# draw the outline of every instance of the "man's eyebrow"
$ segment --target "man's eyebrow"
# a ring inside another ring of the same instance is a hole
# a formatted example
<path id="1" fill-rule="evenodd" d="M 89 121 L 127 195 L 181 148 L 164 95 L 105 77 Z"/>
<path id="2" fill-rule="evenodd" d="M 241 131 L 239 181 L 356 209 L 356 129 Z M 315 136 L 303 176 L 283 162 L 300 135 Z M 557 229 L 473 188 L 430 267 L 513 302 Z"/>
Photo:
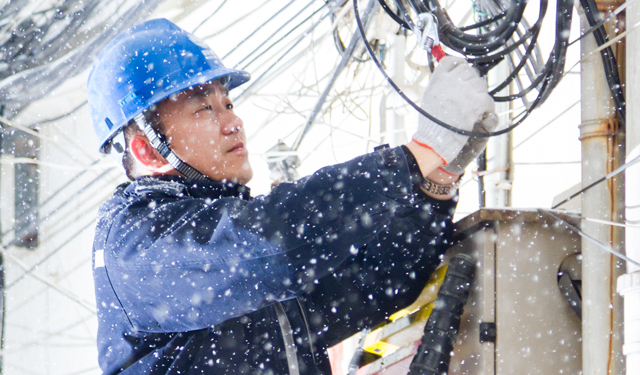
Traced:
<path id="1" fill-rule="evenodd" d="M 200 100 L 200 99 L 208 97 L 211 93 L 216 91 L 216 87 L 210 87 L 212 88 L 204 89 L 196 89 L 190 92 L 187 98 L 188 101 Z M 228 97 L 229 93 L 229 91 L 226 87 L 221 89 L 223 96 Z"/>
<path id="2" fill-rule="evenodd" d="M 203 90 L 197 89 L 190 92 L 189 93 L 186 99 L 189 101 L 199 100 L 203 98 L 205 98 L 214 90 L 212 87 L 211 89 Z"/>

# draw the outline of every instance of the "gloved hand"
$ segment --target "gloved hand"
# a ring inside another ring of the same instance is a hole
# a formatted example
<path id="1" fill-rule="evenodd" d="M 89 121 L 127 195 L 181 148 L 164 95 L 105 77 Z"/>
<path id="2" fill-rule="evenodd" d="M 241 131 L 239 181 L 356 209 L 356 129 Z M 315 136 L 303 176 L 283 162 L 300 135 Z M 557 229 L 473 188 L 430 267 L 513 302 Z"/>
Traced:
<path id="1" fill-rule="evenodd" d="M 460 175 L 464 173 L 467 166 L 478 157 L 485 148 L 489 138 L 487 137 L 470 137 L 457 156 L 450 162 L 441 168 L 451 175 Z M 498 124 L 499 120 L 495 112 L 485 113 L 485 115 L 480 122 L 476 122 L 472 130 L 479 133 L 489 133 L 494 131 Z"/>
<path id="2" fill-rule="evenodd" d="M 448 56 L 441 60 L 425 90 L 421 106 L 425 111 L 441 121 L 460 129 L 469 131 L 474 130 L 492 132 L 498 125 L 494 102 L 487 92 L 487 84 L 463 58 Z M 453 174 L 461 174 L 466 166 L 484 149 L 488 138 L 472 138 L 466 146 L 469 137 L 450 131 L 428 119 L 424 116 L 420 116 L 417 132 L 412 137 L 414 141 L 426 147 L 430 148 L 440 156 L 447 165 L 444 169 Z M 465 146 L 464 155 L 460 153 Z"/>

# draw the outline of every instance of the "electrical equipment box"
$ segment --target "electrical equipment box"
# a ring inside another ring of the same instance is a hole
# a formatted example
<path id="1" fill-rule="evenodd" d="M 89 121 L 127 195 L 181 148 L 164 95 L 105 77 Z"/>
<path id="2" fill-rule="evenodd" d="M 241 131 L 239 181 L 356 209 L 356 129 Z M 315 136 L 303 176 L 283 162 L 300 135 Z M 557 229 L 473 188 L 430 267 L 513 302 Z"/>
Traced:
<path id="1" fill-rule="evenodd" d="M 580 237 L 562 223 L 536 210 L 482 209 L 456 223 L 453 246 L 447 251 L 447 258 L 456 253 L 461 252 L 472 255 L 477 262 L 474 283 L 461 320 L 461 324 L 448 373 L 471 375 L 552 374 L 581 374 L 582 356 L 580 306 Z M 447 260 L 444 266 L 436 272 L 416 303 L 393 316 L 390 322 L 370 332 L 364 340 L 365 357 L 369 363 L 358 370 L 357 374 L 406 374 L 422 334 L 424 326 L 443 276 Z M 577 227 L 580 223 L 576 217 L 559 212 L 553 213 Z M 571 278 L 563 289 L 559 284 L 560 275 L 570 274 Z M 570 272 L 565 264 L 571 264 Z"/>

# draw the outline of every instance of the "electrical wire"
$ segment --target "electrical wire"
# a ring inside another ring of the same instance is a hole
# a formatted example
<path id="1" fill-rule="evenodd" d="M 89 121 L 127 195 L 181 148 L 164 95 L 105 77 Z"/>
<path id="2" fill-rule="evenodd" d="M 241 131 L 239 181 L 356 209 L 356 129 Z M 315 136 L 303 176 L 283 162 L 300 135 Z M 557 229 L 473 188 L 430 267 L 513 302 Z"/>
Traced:
<path id="1" fill-rule="evenodd" d="M 127 0 L 107 4 L 99 0 L 62 0 L 50 8 L 32 14 L 29 0 L 19 0 L 6 3 L 0 11 L 0 22 L 6 22 L 0 33 L 0 103 L 4 108 L 4 117 L 12 118 L 27 105 L 45 96 L 67 79 L 86 69 L 100 50 L 114 37 L 140 19 L 148 16 L 162 0 Z"/>
<path id="2" fill-rule="evenodd" d="M 342 39 L 338 25 L 337 24 L 333 31 L 333 35 L 334 43 L 340 55 L 343 55 L 346 50 L 347 50 Z M 364 62 L 368 61 L 367 56 L 363 58 L 359 56 L 357 56 L 352 52 L 350 57 L 354 60 L 358 62 Z M 331 20 L 334 25 L 337 21 L 336 17 L 340 18 L 343 14 L 347 7 L 345 6 L 339 16 L 337 16 L 334 14 L 331 15 Z M 377 40 L 374 40 L 374 44 L 378 42 Z M 346 2 L 344 4 L 352 4 Z M 363 51 L 365 54 L 367 53 Z"/>
<path id="3" fill-rule="evenodd" d="M 220 35 L 225 32 L 233 28 L 233 26 L 239 25 L 243 20 L 252 15 L 258 12 L 265 6 L 273 0 L 266 0 L 262 2 L 256 7 L 251 9 L 246 13 L 235 19 L 229 23 L 222 27 L 217 31 L 213 33 L 202 38 L 202 39 L 206 40 Z"/>
<path id="4" fill-rule="evenodd" d="M 283 7 L 275 12 L 271 17 L 267 17 L 267 20 L 258 26 L 254 28 L 250 34 L 242 40 L 240 42 L 236 43 L 234 47 L 222 57 L 223 61 L 230 55 L 234 52 L 241 46 L 255 35 L 264 27 L 271 22 L 277 18 L 277 15 L 283 12 L 297 0 L 291 0 Z"/>
<path id="5" fill-rule="evenodd" d="M 81 103 L 81 104 L 69 111 L 61 115 L 48 119 L 36 122 L 29 125 L 27 125 L 24 127 L 31 129 L 38 127 L 38 126 L 61 120 L 69 116 L 73 115 L 82 108 L 87 105 L 88 102 L 85 99 L 85 101 Z"/>
<path id="6" fill-rule="evenodd" d="M 624 254 L 613 249 L 590 236 L 571 224 L 555 215 L 548 210 L 538 209 L 538 212 L 545 214 L 551 217 L 557 221 L 563 224 L 573 231 L 577 233 L 582 237 L 604 250 L 625 261 L 636 266 L 636 267 L 640 267 L 640 263 L 639 262 L 628 257 Z"/>
<path id="7" fill-rule="evenodd" d="M 83 226 L 60 245 L 45 256 L 33 264 L 9 284 L 0 290 L 5 292 L 9 290 L 17 284 L 26 276 L 30 274 L 41 265 L 47 261 L 53 256 L 66 247 L 70 242 L 89 228 L 93 226 L 95 222 L 95 217 L 94 220 L 88 222 L 87 224 Z"/>
<path id="8" fill-rule="evenodd" d="M 29 227 L 22 228 L 22 232 L 28 233 L 47 220 L 51 219 L 55 213 L 56 213 L 68 204 L 76 199 L 81 194 L 89 189 L 115 169 L 114 167 L 103 172 L 76 191 L 50 211 L 46 216 L 30 223 Z M 62 189 L 60 189 L 55 194 L 51 196 L 41 204 L 31 209 L 24 217 L 28 218 L 37 213 L 40 209 L 53 200 Z M 17 228 L 21 228 L 26 223 L 23 221 L 16 221 L 14 225 L 0 234 L 0 240 L 4 240 L 5 237 Z M 20 233 L 16 233 L 14 240 L 2 245 L 3 247 L 7 248 L 14 245 L 20 239 Z M 82 173 L 72 180 L 76 180 Z"/>
<path id="9" fill-rule="evenodd" d="M 517 149 L 518 148 L 526 142 L 528 141 L 543 130 L 569 111 L 581 102 L 581 100 L 578 100 L 566 108 L 552 119 L 545 124 L 539 128 L 533 133 L 531 134 L 526 138 L 514 146 L 513 145 L 513 150 Z"/>
<path id="10" fill-rule="evenodd" d="M 327 2 L 323 2 L 322 7 L 314 12 L 313 14 L 299 23 L 284 36 L 264 50 L 267 45 L 272 42 L 279 35 L 275 32 L 265 39 L 262 43 L 258 42 L 259 46 L 250 54 L 244 57 L 241 63 L 248 60 L 248 56 L 255 56 L 261 48 L 263 51 L 254 59 L 252 59 L 248 65 L 253 64 L 259 64 L 263 66 L 268 66 L 263 61 L 272 61 L 276 60 L 276 62 L 272 65 L 260 76 L 258 85 L 254 86 L 249 94 L 253 94 L 258 89 L 263 86 L 272 78 L 277 76 L 287 64 L 295 62 L 295 58 L 298 56 L 304 56 L 303 52 L 293 57 L 286 63 L 286 57 L 291 56 L 295 51 L 294 47 L 285 50 L 281 50 L 269 56 L 268 57 L 267 53 L 273 51 L 272 47 L 281 42 L 286 41 L 289 36 L 293 35 L 294 31 L 305 25 L 316 15 L 322 10 L 326 9 L 328 5 L 334 3 Z M 517 46 L 512 48 L 509 53 L 505 53 L 504 56 L 511 57 L 513 53 L 513 69 L 521 62 L 523 58 L 527 58 L 528 60 L 523 66 L 523 72 L 527 69 L 534 75 L 533 79 L 535 79 L 537 73 L 550 75 L 551 73 L 547 70 L 542 70 L 536 71 L 536 69 L 540 64 L 533 61 L 542 61 L 544 66 L 544 61 L 534 59 L 536 43 L 531 43 L 532 37 L 528 35 L 523 42 Z M 504 15 L 500 16 L 493 15 L 484 20 L 481 20 L 475 23 L 475 27 L 468 29 L 464 27 L 459 28 L 459 30 L 466 31 L 476 31 L 481 32 L 481 29 L 487 26 L 491 27 L 494 23 L 501 22 L 505 22 L 507 13 L 503 11 Z M 513 39 L 513 42 L 505 42 L 508 43 L 515 44 L 518 40 L 522 40 L 524 35 L 526 35 L 526 30 L 532 28 L 520 25 L 519 29 L 517 28 L 516 35 L 519 30 L 524 30 Z M 416 2 L 416 3 L 407 4 L 406 10 L 407 12 L 424 10 L 424 4 L 420 4 Z M 344 108 L 348 107 L 347 103 L 340 103 L 338 95 L 332 99 L 326 99 L 332 106 L 335 101 L 337 106 L 342 104 Z M 255 42 L 259 33 L 252 33 L 252 42 Z M 351 90 L 347 90 L 347 91 L 339 93 L 348 96 L 352 94 Z M 537 85 L 533 89 L 528 91 L 527 94 L 531 93 L 543 85 Z M 525 76 L 525 80 L 521 82 L 525 89 L 528 84 Z M 324 109 L 323 114 L 330 112 L 332 108 L 330 107 Z M 298 19 L 298 15 L 290 19 L 290 23 Z M 307 31 L 307 36 L 313 30 L 317 30 L 314 26 L 311 31 Z M 532 74 L 526 73 L 530 80 L 532 79 Z M 517 82 L 519 78 L 517 74 L 513 79 Z M 304 113 L 304 110 L 296 109 L 297 112 Z M 330 12 L 326 14 L 330 17 L 334 14 Z M 327 18 L 324 16 L 316 25 L 323 20 Z M 533 44 L 535 48 L 531 50 L 529 48 Z M 526 94 L 519 97 L 520 98 L 526 98 Z M 374 44 L 372 49 L 377 51 L 377 50 Z M 311 92 L 311 89 L 306 88 L 307 92 Z M 364 37 L 365 45 L 368 40 Z M 378 0 L 382 4 L 385 0 Z M 285 30 L 279 30 L 277 32 L 287 31 Z M 517 91 L 523 91 L 522 87 Z M 223 5 L 227 1 L 223 0 Z M 346 129 L 338 129 L 343 131 Z M 353 100 L 357 99 L 358 95 Z M 497 51 L 501 51 L 499 48 Z M 248 97 L 249 95 L 244 94 Z"/>
<path id="11" fill-rule="evenodd" d="M 430 120 L 446 129 L 461 135 L 476 137 L 491 137 L 507 133 L 522 123 L 527 118 L 531 111 L 527 109 L 517 116 L 521 118 L 505 128 L 501 130 L 489 133 L 484 133 L 464 130 L 455 127 L 444 122 L 425 111 L 408 97 L 406 95 L 390 77 L 381 63 L 375 55 L 375 53 L 368 42 L 368 40 L 362 24 L 358 9 L 357 0 L 353 0 L 355 18 L 365 46 L 371 57 L 371 59 L 376 65 L 387 81 L 406 102 L 422 115 L 426 117 Z M 542 94 L 540 93 L 534 102 L 532 106 L 534 106 L 542 99 Z"/>
<path id="12" fill-rule="evenodd" d="M 200 27 L 202 26 L 220 11 L 227 2 L 229 0 L 223 0 L 221 4 L 206 18 L 199 24 L 193 29 L 192 33 L 195 34 Z"/>
<path id="13" fill-rule="evenodd" d="M 298 149 L 304 137 L 309 130 L 316 116 L 320 111 L 329 93 L 336 81 L 338 77 L 346 66 L 352 56 L 353 52 L 360 41 L 360 35 L 355 31 L 347 48 L 346 47 L 342 55 L 341 59 L 324 91 L 320 96 L 303 129 L 296 139 L 291 147 L 294 151 Z M 365 11 L 365 22 L 368 24 L 373 13 L 374 5 L 376 0 L 370 0 Z"/>
<path id="14" fill-rule="evenodd" d="M 322 16 L 319 20 L 311 25 L 303 34 L 299 36 L 285 52 L 277 55 L 280 56 L 259 76 L 240 93 L 236 98 L 240 98 L 248 92 L 255 86 L 273 69 L 281 62 L 283 58 L 293 51 L 305 38 L 309 36 L 312 31 L 325 19 L 331 15 L 339 6 L 335 4 L 329 11 Z"/>
<path id="15" fill-rule="evenodd" d="M 273 47 L 289 36 L 290 34 L 301 26 L 307 23 L 311 19 L 319 12 L 329 4 L 325 3 L 315 11 L 309 16 L 295 26 L 268 47 L 261 53 L 240 69 L 245 69 L 261 57 Z M 266 38 L 265 42 L 261 43 L 260 42 L 259 47 L 248 54 L 233 67 L 236 69 L 244 62 L 261 48 L 263 47 L 264 43 L 272 38 L 282 30 L 279 29 Z M 301 14 L 301 13 L 307 9 L 305 6 L 300 12 L 295 15 L 284 24 L 283 27 L 286 26 Z M 309 4 L 309 6 L 313 4 L 316 0 L 312 0 Z"/>
<path id="16" fill-rule="evenodd" d="M 558 203 L 551 208 L 555 209 L 587 191 L 597 185 L 613 177 L 640 161 L 640 155 L 627 162 L 622 165 L 613 171 L 603 177 L 600 178 L 579 191 L 573 194 L 564 200 Z"/>
<path id="17" fill-rule="evenodd" d="M 16 158 L 0 160 L 0 164 L 12 165 L 21 164 L 29 164 L 49 167 L 54 169 L 63 170 L 71 170 L 75 171 L 90 170 L 102 170 L 113 167 L 97 166 L 92 167 L 76 166 L 72 166 L 49 162 L 30 158 L 26 157 L 16 157 Z"/>
<path id="18" fill-rule="evenodd" d="M 636 223 L 632 224 L 627 224 L 610 221 L 592 218 L 584 218 L 584 217 L 581 219 L 588 221 L 601 224 L 626 228 L 633 229 L 640 229 L 640 224 Z"/>
<path id="19" fill-rule="evenodd" d="M 624 126 L 626 116 L 626 105 L 615 56 L 611 47 L 606 46 L 601 52 L 605 76 L 613 99 L 621 121 Z M 598 25 L 598 20 L 602 18 L 596 4 L 595 0 L 579 0 L 584 10 L 587 21 L 593 27 Z M 602 46 L 606 44 L 609 38 L 602 24 L 592 32 L 598 46 Z"/>
<path id="20" fill-rule="evenodd" d="M 400 17 L 392 10 L 390 8 L 385 0 L 379 0 L 379 3 L 384 11 L 396 22 L 402 27 L 406 29 L 411 29 L 411 26 L 404 20 Z"/>
<path id="21" fill-rule="evenodd" d="M 275 69 L 271 69 L 271 71 L 264 75 L 261 79 L 260 85 L 255 85 L 251 93 L 251 96 L 260 94 L 256 93 L 261 89 L 280 77 L 280 75 L 292 66 L 296 64 L 306 55 L 308 55 L 308 50 L 300 50 L 297 54 L 290 56 L 288 60 L 284 61 L 285 62 L 280 61 L 280 65 Z M 323 40 L 331 35 L 328 33 L 323 35 L 316 39 Z M 243 95 L 242 97 L 238 97 L 240 103 L 248 97 Z M 315 99 L 315 95 L 308 95 L 305 97 L 309 97 L 313 96 Z M 288 51 L 289 54 L 292 51 Z M 304 97 L 301 94 L 300 97 Z"/>
<path id="22" fill-rule="evenodd" d="M 488 1 L 483 2 L 483 6 L 487 6 L 488 13 L 483 13 L 483 19 L 468 27 L 458 28 L 452 23 L 445 10 L 435 1 L 429 4 L 408 0 L 410 7 L 406 8 L 401 0 L 395 0 L 396 10 L 394 11 L 385 0 L 378 0 L 387 14 L 403 28 L 416 31 L 417 21 L 411 20 L 422 12 L 430 12 L 438 18 L 441 41 L 454 50 L 468 57 L 469 62 L 477 66 L 482 73 L 489 70 L 507 56 L 511 63 L 511 72 L 504 81 L 490 91 L 496 102 L 522 99 L 526 109 L 520 114 L 504 129 L 488 134 L 461 130 L 440 121 L 427 114 L 407 97 L 389 77 L 376 59 L 369 43 L 364 43 L 369 54 L 389 83 L 401 97 L 422 115 L 451 131 L 464 135 L 476 137 L 488 137 L 507 133 L 521 123 L 535 107 L 544 102 L 561 79 L 568 45 L 568 36 L 572 15 L 572 4 L 563 0 L 558 0 L 556 16 L 556 39 L 554 47 L 542 69 L 538 68 L 541 58 L 537 40 L 542 28 L 542 22 L 546 13 L 547 1 L 541 0 L 537 21 L 530 27 L 523 15 L 526 1 L 512 0 L 507 10 L 499 3 Z M 514 79 L 518 83 L 519 92 L 506 96 L 494 95 L 509 85 Z M 531 83 L 525 88 L 519 74 L 524 68 Z M 535 90 L 539 92 L 534 100 L 527 99 L 527 95 Z M 356 13 L 356 21 L 363 37 L 366 35 L 360 26 L 358 11 Z M 476 35 L 464 33 L 470 30 L 482 30 Z M 524 51 L 520 52 L 520 47 L 524 47 Z M 353 6 L 357 8 L 356 0 Z M 523 27 L 522 33 L 518 27 Z"/>
<path id="23" fill-rule="evenodd" d="M 634 3 L 637 0 L 627 0 L 621 5 L 608 15 L 593 25 L 581 35 L 573 41 L 569 43 L 569 47 L 570 46 L 576 43 L 592 33 L 596 30 L 605 25 L 605 23 L 614 18 L 618 15 L 630 5 Z"/>
<path id="24" fill-rule="evenodd" d="M 71 300 L 75 302 L 80 306 L 93 313 L 95 313 L 95 305 L 92 304 L 86 301 L 82 298 L 69 291 L 48 278 L 32 270 L 28 275 L 33 278 L 45 284 L 52 289 L 57 291 Z M 25 271 L 28 270 L 28 266 L 19 259 L 12 254 L 8 252 L 2 247 L 0 247 L 0 253 L 9 259 Z"/>
<path id="25" fill-rule="evenodd" d="M 67 148 L 59 144 L 56 140 L 46 136 L 39 132 L 35 130 L 12 122 L 5 118 L 0 115 L 0 131 L 6 127 L 10 127 L 18 130 L 24 133 L 42 140 L 46 141 L 58 149 L 65 154 L 71 159 L 81 165 L 81 168 L 86 168 L 87 166 L 82 164 L 81 160 L 78 160 L 77 155 L 73 153 Z M 89 158 L 93 157 L 89 153 L 86 149 L 72 143 L 72 146 L 78 153 L 83 154 Z"/>

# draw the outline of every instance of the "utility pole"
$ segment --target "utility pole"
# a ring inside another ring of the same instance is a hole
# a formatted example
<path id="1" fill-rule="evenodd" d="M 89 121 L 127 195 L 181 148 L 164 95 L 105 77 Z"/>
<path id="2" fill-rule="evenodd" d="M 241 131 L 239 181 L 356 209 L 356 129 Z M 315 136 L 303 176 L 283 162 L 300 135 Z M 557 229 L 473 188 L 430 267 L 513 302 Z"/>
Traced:
<path id="1" fill-rule="evenodd" d="M 406 80 L 405 74 L 406 44 L 406 37 L 403 33 L 399 33 L 395 38 L 392 47 L 393 74 L 392 78 L 394 81 L 403 85 Z M 405 132 L 405 116 L 401 114 L 401 110 L 398 109 L 393 112 L 393 135 L 388 137 L 391 146 L 394 147 L 407 143 L 407 138 Z M 396 92 L 392 95 L 398 95 Z M 401 98 L 398 102 L 402 102 Z"/>
<path id="2" fill-rule="evenodd" d="M 624 341 L 623 352 L 625 356 L 627 375 L 633 375 L 640 374 L 640 268 L 627 263 L 626 268 L 627 274 L 623 275 L 618 279 L 617 290 L 624 298 Z M 628 69 L 626 79 L 626 102 L 630 104 L 627 107 L 626 131 L 627 161 L 640 154 L 640 109 L 636 106 L 640 101 L 640 72 L 637 65 L 640 60 L 640 35 L 632 32 L 627 37 L 628 49 L 626 55 L 626 60 Z M 626 219 L 628 223 L 640 221 L 640 169 L 636 166 L 625 170 L 625 181 Z M 626 249 L 626 255 L 635 261 L 640 261 L 640 232 L 636 230 L 628 230 L 625 237 Z M 632 1 L 626 11 L 627 25 L 634 25 L 640 22 L 640 5 Z"/>
<path id="3" fill-rule="evenodd" d="M 583 239 L 582 244 L 582 298 L 583 374 L 603 375 L 624 373 L 624 358 L 622 354 L 622 299 L 615 291 L 615 282 L 622 273 L 623 265 L 617 258 Z M 612 171 L 622 164 L 625 153 L 624 130 L 617 118 L 604 71 L 600 53 L 595 53 L 581 63 L 581 100 L 582 118 L 580 128 L 580 138 L 582 146 L 582 186 L 586 187 L 594 181 Z M 586 191 L 582 197 L 582 218 L 592 218 L 610 221 L 622 222 L 624 218 L 624 180 L 620 174 Z M 618 251 L 624 252 L 623 244 L 624 230 L 620 227 L 597 224 L 583 219 L 581 225 L 584 232 Z M 581 54 L 583 58 L 598 47 L 592 34 L 581 40 Z M 599 10 L 604 13 L 623 3 L 597 1 Z M 582 8 L 580 8 L 582 33 L 590 29 Z M 615 20 L 604 26 L 612 36 Z"/>
<path id="4" fill-rule="evenodd" d="M 487 165 L 486 169 L 488 173 L 484 178 L 484 188 L 486 192 L 486 206 L 496 208 L 512 206 L 513 157 L 513 147 L 512 132 L 490 138 L 487 145 Z M 506 59 L 488 73 L 488 79 L 489 87 L 495 86 L 507 78 L 510 73 L 508 67 Z M 509 111 L 511 102 L 495 102 L 496 111 L 499 115 L 499 129 L 509 125 L 511 117 Z M 497 94 L 503 96 L 509 95 L 511 86 L 510 84 Z"/>

